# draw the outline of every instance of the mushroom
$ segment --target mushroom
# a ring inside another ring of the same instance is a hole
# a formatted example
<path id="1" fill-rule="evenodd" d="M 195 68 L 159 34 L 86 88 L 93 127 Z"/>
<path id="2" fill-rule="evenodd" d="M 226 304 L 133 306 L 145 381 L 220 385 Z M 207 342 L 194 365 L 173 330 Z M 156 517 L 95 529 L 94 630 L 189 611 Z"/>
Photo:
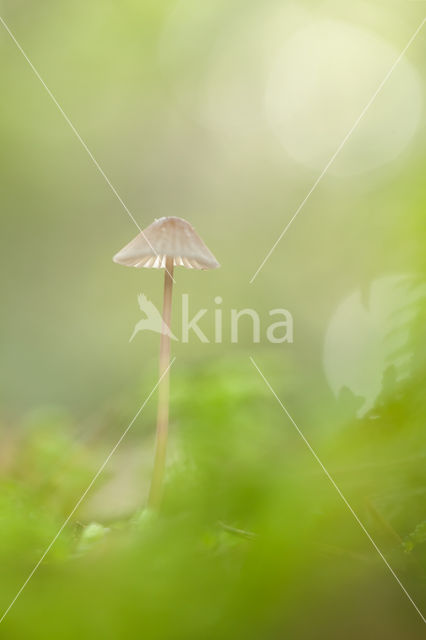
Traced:
<path id="1" fill-rule="evenodd" d="M 163 217 L 156 220 L 116 254 L 113 258 L 114 262 L 127 266 L 165 269 L 164 292 L 159 363 L 160 376 L 157 419 L 156 442 L 154 465 L 148 500 L 148 507 L 155 509 L 159 507 L 161 501 L 163 480 L 165 468 L 169 410 L 170 327 L 171 323 L 173 276 L 174 266 L 181 266 L 192 269 L 204 270 L 217 268 L 221 266 L 193 228 L 186 220 L 176 217 Z"/>

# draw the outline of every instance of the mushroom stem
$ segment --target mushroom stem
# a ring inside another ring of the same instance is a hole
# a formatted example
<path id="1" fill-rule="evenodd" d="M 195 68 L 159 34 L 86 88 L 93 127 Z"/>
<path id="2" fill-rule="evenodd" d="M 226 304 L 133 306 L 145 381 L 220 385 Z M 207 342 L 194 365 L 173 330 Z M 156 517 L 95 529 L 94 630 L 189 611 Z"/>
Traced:
<path id="1" fill-rule="evenodd" d="M 152 477 L 148 500 L 148 507 L 154 509 L 158 509 L 160 505 L 162 494 L 162 488 L 165 468 L 168 431 L 169 405 L 169 373 L 168 368 L 170 364 L 170 334 L 172 305 L 173 271 L 174 261 L 173 257 L 167 257 L 165 268 L 164 293 L 162 321 L 162 331 L 160 341 L 160 348 L 159 367 L 161 380 L 159 385 L 155 457 Z"/>

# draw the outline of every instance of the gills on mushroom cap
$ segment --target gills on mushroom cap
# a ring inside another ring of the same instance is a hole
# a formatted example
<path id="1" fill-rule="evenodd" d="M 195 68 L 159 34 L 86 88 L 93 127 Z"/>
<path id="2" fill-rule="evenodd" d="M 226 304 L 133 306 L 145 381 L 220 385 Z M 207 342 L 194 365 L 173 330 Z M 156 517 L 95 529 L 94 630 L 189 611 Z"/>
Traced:
<path id="1" fill-rule="evenodd" d="M 214 256 L 191 225 L 186 220 L 176 217 L 163 217 L 156 220 L 148 227 L 139 234 L 113 257 L 114 262 L 127 266 L 151 268 L 166 268 L 166 257 L 173 257 L 173 265 L 202 270 L 218 268 L 220 265 Z"/>

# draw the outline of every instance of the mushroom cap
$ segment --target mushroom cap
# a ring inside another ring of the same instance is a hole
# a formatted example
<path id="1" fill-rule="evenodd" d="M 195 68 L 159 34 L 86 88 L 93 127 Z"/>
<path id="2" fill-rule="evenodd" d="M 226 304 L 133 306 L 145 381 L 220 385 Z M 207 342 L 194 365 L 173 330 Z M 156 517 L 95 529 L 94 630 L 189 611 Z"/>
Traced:
<path id="1" fill-rule="evenodd" d="M 173 257 L 173 265 L 196 269 L 214 269 L 220 266 L 218 262 L 191 225 L 184 219 L 176 217 L 163 217 L 156 220 L 148 227 L 134 238 L 113 257 L 114 262 L 127 266 L 151 268 L 166 268 L 166 257 Z"/>

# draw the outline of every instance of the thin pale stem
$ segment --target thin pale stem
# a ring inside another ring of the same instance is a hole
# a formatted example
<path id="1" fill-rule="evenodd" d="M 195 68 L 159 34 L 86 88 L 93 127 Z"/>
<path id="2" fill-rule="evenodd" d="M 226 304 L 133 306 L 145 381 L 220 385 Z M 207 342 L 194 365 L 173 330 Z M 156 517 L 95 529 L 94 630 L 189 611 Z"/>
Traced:
<path id="1" fill-rule="evenodd" d="M 161 501 L 166 459 L 166 454 L 168 431 L 169 407 L 169 373 L 168 369 L 170 362 L 170 337 L 172 302 L 173 276 L 173 257 L 167 257 L 165 267 L 164 293 L 162 323 L 162 330 L 160 342 L 160 354 L 159 361 L 160 377 L 163 376 L 158 388 L 158 402 L 157 423 L 155 456 L 153 472 L 148 500 L 148 506 L 154 509 L 158 509 Z"/>

